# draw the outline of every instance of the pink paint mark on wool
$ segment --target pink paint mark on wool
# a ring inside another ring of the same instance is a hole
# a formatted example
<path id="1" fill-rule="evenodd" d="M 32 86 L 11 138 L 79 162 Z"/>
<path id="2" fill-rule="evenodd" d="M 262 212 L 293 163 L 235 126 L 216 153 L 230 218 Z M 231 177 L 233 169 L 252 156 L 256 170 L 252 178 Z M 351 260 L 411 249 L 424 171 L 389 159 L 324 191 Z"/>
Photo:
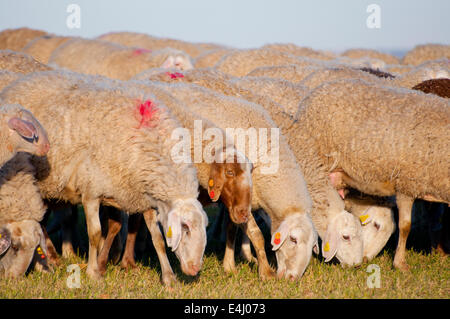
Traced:
<path id="1" fill-rule="evenodd" d="M 171 79 L 183 78 L 185 76 L 181 73 L 177 72 L 174 73 L 166 72 L 167 75 L 170 76 Z"/>
<path id="2" fill-rule="evenodd" d="M 152 122 L 157 118 L 155 118 L 155 114 L 158 110 L 155 103 L 150 100 L 146 100 L 144 103 L 140 103 L 140 100 L 138 103 L 138 108 L 141 119 L 140 120 L 139 128 L 144 127 L 154 127 L 154 123 L 152 126 Z"/>
<path id="3" fill-rule="evenodd" d="M 133 52 L 133 56 L 137 56 L 142 54 L 145 53 L 149 53 L 153 51 L 147 49 L 141 48 L 137 48 L 139 49 L 135 49 Z"/>

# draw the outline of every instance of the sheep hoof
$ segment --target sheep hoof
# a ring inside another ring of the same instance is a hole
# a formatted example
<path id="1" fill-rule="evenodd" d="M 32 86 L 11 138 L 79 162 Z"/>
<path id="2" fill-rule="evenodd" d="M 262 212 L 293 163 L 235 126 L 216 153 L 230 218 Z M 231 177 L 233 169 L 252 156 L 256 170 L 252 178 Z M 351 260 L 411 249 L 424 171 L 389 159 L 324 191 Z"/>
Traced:
<path id="1" fill-rule="evenodd" d="M 224 264 L 224 272 L 227 274 L 231 274 L 229 275 L 236 274 L 237 272 L 237 271 L 234 265 L 230 266 L 232 265 Z"/>
<path id="2" fill-rule="evenodd" d="M 274 279 L 278 276 L 276 276 L 276 272 L 274 270 L 270 268 L 266 268 L 264 269 L 260 268 L 259 275 L 259 276 L 261 280 L 267 280 Z"/>
<path id="3" fill-rule="evenodd" d="M 397 270 L 398 269 L 403 272 L 407 272 L 409 271 L 409 267 L 407 263 L 405 262 L 407 261 L 403 261 L 397 262 L 394 259 L 394 266 Z"/>
<path id="4" fill-rule="evenodd" d="M 162 282 L 164 286 L 170 287 L 176 283 L 177 281 L 177 279 L 174 273 L 163 273 L 162 276 Z"/>
<path id="5" fill-rule="evenodd" d="M 86 272 L 87 276 L 91 279 L 95 281 L 99 281 L 103 279 L 103 277 L 98 269 L 94 270 L 89 269 L 89 266 Z"/>

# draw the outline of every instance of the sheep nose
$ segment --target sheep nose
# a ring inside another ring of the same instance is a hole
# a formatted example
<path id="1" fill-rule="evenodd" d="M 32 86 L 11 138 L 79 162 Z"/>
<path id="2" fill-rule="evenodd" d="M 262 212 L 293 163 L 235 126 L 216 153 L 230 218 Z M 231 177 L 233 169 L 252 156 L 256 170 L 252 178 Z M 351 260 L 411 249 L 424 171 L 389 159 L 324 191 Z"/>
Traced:
<path id="1" fill-rule="evenodd" d="M 191 261 L 187 263 L 190 275 L 194 276 L 200 271 L 200 267 L 192 262 L 193 261 Z"/>
<path id="2" fill-rule="evenodd" d="M 48 142 L 44 142 L 43 145 L 42 143 L 39 149 L 39 155 L 41 155 L 42 156 L 47 154 L 50 148 L 50 144 Z"/>

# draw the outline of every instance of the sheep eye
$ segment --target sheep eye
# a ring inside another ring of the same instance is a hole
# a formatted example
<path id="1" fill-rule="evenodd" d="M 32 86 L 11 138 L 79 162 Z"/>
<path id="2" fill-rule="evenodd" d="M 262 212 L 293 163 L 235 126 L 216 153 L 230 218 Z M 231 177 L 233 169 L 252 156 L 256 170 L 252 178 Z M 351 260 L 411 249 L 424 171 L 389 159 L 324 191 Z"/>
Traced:
<path id="1" fill-rule="evenodd" d="M 374 224 L 374 226 L 378 231 L 380 228 L 380 224 L 379 224 L 376 222 L 372 223 Z"/>
<path id="2" fill-rule="evenodd" d="M 226 175 L 230 176 L 234 176 L 234 172 L 231 170 L 227 170 L 226 173 Z"/>
<path id="3" fill-rule="evenodd" d="M 343 235 L 342 237 L 345 241 L 349 241 L 350 240 L 350 236 L 348 235 Z"/>
<path id="4" fill-rule="evenodd" d="M 297 244 L 297 239 L 295 237 L 291 236 L 290 237 L 290 241 L 294 243 L 295 244 Z"/>

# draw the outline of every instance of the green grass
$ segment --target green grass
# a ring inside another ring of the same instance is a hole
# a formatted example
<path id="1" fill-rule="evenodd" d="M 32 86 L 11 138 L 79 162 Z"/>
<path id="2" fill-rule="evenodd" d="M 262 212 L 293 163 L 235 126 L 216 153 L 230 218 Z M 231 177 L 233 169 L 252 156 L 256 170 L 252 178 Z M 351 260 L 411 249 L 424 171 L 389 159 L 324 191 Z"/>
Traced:
<path id="1" fill-rule="evenodd" d="M 189 277 L 182 274 L 177 260 L 171 252 L 169 258 L 179 281 L 172 287 L 164 287 L 160 281 L 160 269 L 156 254 L 150 250 L 145 256 L 138 260 L 138 268 L 131 270 L 122 270 L 119 266 L 109 264 L 107 272 L 103 280 L 99 281 L 90 280 L 85 273 L 85 268 L 81 270 L 81 288 L 67 288 L 66 281 L 69 275 L 66 271 L 68 264 L 85 264 L 87 260 L 81 257 L 70 259 L 62 259 L 63 265 L 51 273 L 41 273 L 33 271 L 23 277 L 16 279 L 0 278 L 0 298 L 177 298 L 291 298 L 431 298 L 448 299 L 450 295 L 450 262 L 448 257 L 444 257 L 436 253 L 427 253 L 410 249 L 407 254 L 407 260 L 411 269 L 406 274 L 392 268 L 393 248 L 386 249 L 370 263 L 380 266 L 380 288 L 369 288 L 366 283 L 370 273 L 366 272 L 368 264 L 364 264 L 359 268 L 342 268 L 339 264 L 325 263 L 314 255 L 303 277 L 296 281 L 278 280 L 262 281 L 258 279 L 257 266 L 237 259 L 237 273 L 232 275 L 225 274 L 222 267 L 223 249 L 217 249 L 217 243 L 209 243 L 205 254 L 203 269 L 197 277 Z M 275 256 L 269 252 L 269 261 L 275 266 Z"/>

